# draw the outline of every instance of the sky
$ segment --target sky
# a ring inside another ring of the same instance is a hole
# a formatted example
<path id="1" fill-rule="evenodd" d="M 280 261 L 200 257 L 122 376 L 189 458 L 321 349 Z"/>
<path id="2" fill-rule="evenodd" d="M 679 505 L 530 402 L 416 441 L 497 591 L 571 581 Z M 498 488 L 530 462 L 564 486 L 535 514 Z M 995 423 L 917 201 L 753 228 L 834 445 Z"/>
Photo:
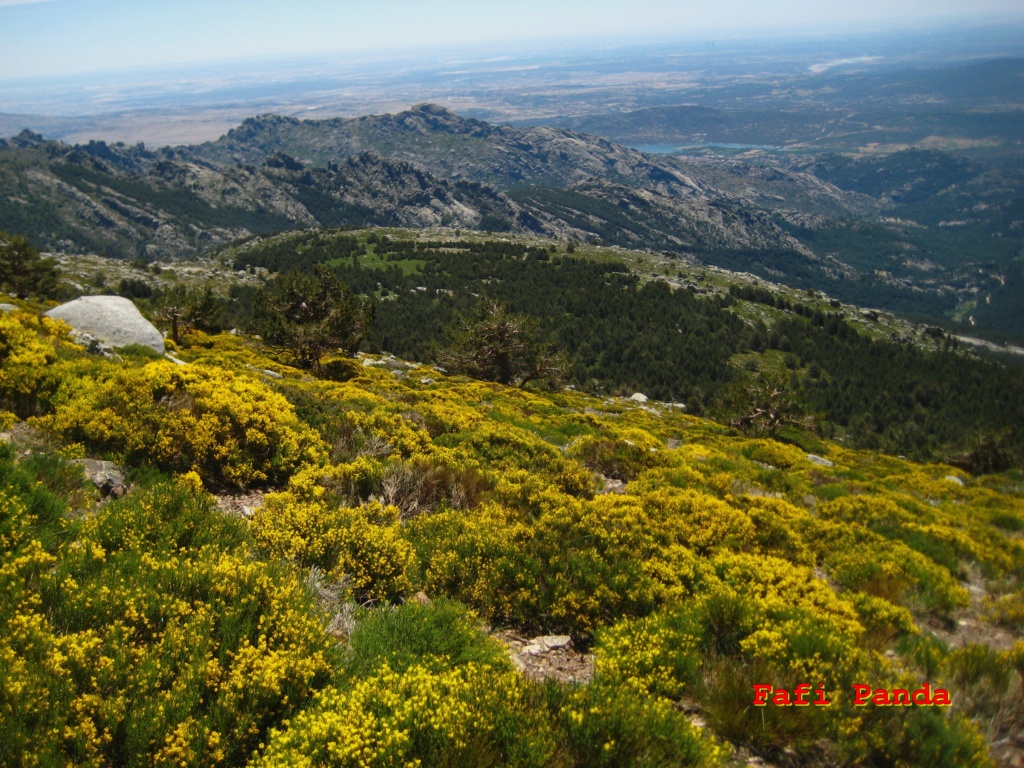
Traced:
<path id="1" fill-rule="evenodd" d="M 1024 4 L 1019 0 L 860 0 L 842 3 L 825 0 L 518 0 L 509 3 L 467 0 L 0 0 L 0 80 L 66 75 L 221 60 L 329 53 L 382 53 L 428 48 L 553 42 L 590 36 L 630 41 L 641 37 L 684 38 L 768 35 L 798 31 L 835 32 L 969 20 L 980 22 L 1002 18 L 1024 21 Z"/>

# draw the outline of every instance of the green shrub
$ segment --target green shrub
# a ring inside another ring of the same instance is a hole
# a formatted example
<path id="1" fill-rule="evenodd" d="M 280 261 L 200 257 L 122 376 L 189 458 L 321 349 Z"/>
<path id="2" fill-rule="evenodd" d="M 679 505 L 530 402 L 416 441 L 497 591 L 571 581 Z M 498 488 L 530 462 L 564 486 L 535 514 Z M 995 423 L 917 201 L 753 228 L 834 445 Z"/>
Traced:
<path id="1" fill-rule="evenodd" d="M 351 678 L 367 677 L 383 664 L 400 674 L 416 664 L 437 672 L 472 663 L 489 666 L 496 669 L 511 669 L 510 661 L 503 647 L 483 634 L 472 614 L 457 603 L 442 599 L 425 606 L 414 602 L 399 607 L 374 610 L 358 624 L 349 638 L 349 647 L 343 666 L 345 676 Z"/>

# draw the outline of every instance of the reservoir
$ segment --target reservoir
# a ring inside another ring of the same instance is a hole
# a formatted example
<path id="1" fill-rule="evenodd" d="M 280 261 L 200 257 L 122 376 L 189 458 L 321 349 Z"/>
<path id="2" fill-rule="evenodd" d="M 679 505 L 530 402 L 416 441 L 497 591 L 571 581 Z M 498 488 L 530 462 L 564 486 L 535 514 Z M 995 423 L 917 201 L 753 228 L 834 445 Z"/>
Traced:
<path id="1" fill-rule="evenodd" d="M 628 145 L 633 149 L 650 154 L 668 154 L 681 151 L 704 148 L 732 150 L 751 150 L 778 151 L 785 148 L 775 146 L 763 145 L 728 143 L 704 143 L 683 145 L 661 144 Z"/>

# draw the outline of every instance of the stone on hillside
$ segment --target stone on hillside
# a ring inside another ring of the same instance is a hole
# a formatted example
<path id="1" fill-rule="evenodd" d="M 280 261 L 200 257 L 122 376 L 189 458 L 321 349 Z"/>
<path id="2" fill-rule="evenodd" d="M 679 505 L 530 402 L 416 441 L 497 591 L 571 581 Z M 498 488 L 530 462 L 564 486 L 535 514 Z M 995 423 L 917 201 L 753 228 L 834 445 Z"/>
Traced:
<path id="1" fill-rule="evenodd" d="M 73 327 L 76 336 L 85 340 L 94 339 L 105 350 L 132 345 L 146 346 L 162 354 L 165 350 L 162 335 L 139 311 L 129 299 L 117 296 L 85 296 L 57 307 L 45 313 L 49 317 L 63 320 Z"/>
<path id="2" fill-rule="evenodd" d="M 82 466 L 85 474 L 104 497 L 122 498 L 127 492 L 128 488 L 122 469 L 112 462 L 92 459 L 81 459 L 74 462 Z"/>
<path id="3" fill-rule="evenodd" d="M 571 640 L 570 636 L 541 636 L 532 639 L 520 653 L 530 656 L 545 654 L 549 652 L 567 648 L 571 645 Z"/>
<path id="4" fill-rule="evenodd" d="M 639 403 L 643 403 L 648 401 L 648 397 L 642 393 L 637 392 L 632 395 L 629 399 Z"/>
<path id="5" fill-rule="evenodd" d="M 19 310 L 17 306 L 9 303 L 2 303 L 0 306 L 0 311 L 6 313 Z"/>
<path id="6" fill-rule="evenodd" d="M 568 647 L 571 643 L 571 637 L 567 635 L 557 635 L 555 636 L 545 636 L 534 638 L 534 642 L 543 645 L 548 650 L 556 650 Z"/>
<path id="7" fill-rule="evenodd" d="M 813 463 L 820 466 L 829 467 L 833 467 L 834 463 L 831 461 L 822 457 L 812 454 L 807 454 L 806 458 Z"/>

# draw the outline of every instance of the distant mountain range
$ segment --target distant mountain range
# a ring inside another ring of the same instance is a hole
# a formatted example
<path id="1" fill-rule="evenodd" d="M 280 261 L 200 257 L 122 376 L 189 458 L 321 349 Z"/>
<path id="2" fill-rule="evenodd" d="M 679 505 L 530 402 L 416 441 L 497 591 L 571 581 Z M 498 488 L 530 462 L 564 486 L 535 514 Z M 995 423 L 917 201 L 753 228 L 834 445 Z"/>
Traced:
<path id="1" fill-rule="evenodd" d="M 904 152 L 881 159 L 856 160 L 832 155 L 782 161 L 771 156 L 694 158 L 647 154 L 596 136 L 560 128 L 496 126 L 427 104 L 393 115 L 306 121 L 269 115 L 250 118 L 214 143 L 157 149 L 99 142 L 68 146 L 26 131 L 0 144 L 0 229 L 25 234 L 43 249 L 149 259 L 183 257 L 252 234 L 325 226 L 432 226 L 524 233 L 662 251 L 821 290 L 851 301 L 934 317 L 961 318 L 999 314 L 992 327 L 1016 334 L 1015 303 L 1008 292 L 1017 286 L 1013 262 L 1022 233 L 1020 174 L 982 169 L 939 152 Z"/>
<path id="2" fill-rule="evenodd" d="M 767 214 L 788 196 L 797 200 L 796 210 L 847 214 L 864 208 L 864 201 L 806 174 L 752 171 L 738 163 L 730 170 L 702 168 L 672 158 L 652 156 L 595 137 L 554 128 L 519 129 L 467 119 L 434 105 L 423 105 L 401 114 L 310 122 L 272 116 L 251 118 L 214 143 L 156 150 L 97 141 L 70 147 L 27 132 L 0 144 L 0 214 L 5 227 L 30 234 L 42 247 L 67 250 L 98 250 L 115 255 L 160 258 L 186 255 L 245 234 L 317 226 L 445 226 L 535 233 L 581 239 L 604 238 L 624 245 L 676 249 L 802 247 Z"/>

